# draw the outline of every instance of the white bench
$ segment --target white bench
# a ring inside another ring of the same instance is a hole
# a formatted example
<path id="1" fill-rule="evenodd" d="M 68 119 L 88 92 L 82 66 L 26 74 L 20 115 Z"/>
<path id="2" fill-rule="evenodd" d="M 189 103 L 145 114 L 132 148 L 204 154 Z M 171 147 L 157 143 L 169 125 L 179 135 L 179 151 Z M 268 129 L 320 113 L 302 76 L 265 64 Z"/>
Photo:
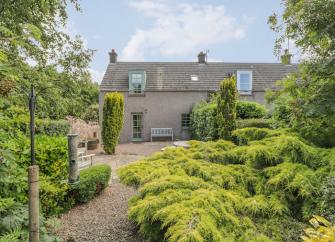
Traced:
<path id="1" fill-rule="evenodd" d="M 78 156 L 78 166 L 79 170 L 81 170 L 92 166 L 93 164 L 93 158 L 95 155 L 96 154 L 92 154 L 88 155 Z"/>
<path id="2" fill-rule="evenodd" d="M 173 140 L 173 129 L 171 128 L 151 128 L 151 143 L 154 137 L 171 137 L 172 142 Z"/>

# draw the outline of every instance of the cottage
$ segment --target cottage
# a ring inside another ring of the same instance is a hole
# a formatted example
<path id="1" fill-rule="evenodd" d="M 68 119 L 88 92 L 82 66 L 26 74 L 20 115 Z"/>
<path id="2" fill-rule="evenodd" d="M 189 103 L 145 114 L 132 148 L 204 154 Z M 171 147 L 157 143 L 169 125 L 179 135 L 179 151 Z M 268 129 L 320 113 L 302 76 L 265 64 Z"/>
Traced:
<path id="1" fill-rule="evenodd" d="M 218 90 L 220 82 L 230 74 L 235 74 L 237 78 L 237 87 L 241 99 L 253 101 L 264 104 L 264 98 L 265 90 L 275 88 L 275 82 L 289 73 L 296 71 L 297 66 L 290 64 L 290 60 L 285 59 L 287 64 L 277 63 L 241 63 L 207 62 L 207 55 L 201 51 L 198 56 L 198 62 L 117 62 L 117 52 L 113 50 L 109 53 L 110 61 L 100 86 L 99 107 L 100 123 L 102 119 L 102 110 L 105 93 L 116 91 L 124 95 L 125 103 L 124 124 L 120 138 L 120 143 L 124 143 L 136 141 L 150 141 L 153 133 L 155 136 L 169 136 L 169 138 L 185 140 L 190 138 L 189 126 L 190 122 L 190 113 L 194 105 L 202 100 L 207 100 L 211 94 Z"/>

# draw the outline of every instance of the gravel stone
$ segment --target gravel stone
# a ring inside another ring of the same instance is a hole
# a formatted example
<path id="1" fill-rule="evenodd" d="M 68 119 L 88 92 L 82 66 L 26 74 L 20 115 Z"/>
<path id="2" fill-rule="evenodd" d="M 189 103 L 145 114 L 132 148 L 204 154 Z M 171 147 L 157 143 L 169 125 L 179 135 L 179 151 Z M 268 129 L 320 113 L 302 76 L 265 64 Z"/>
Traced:
<path id="1" fill-rule="evenodd" d="M 61 227 L 56 230 L 56 234 L 65 242 L 84 242 L 88 241 L 97 242 L 142 242 L 146 241 L 137 233 L 137 228 L 135 224 L 127 218 L 128 202 L 129 198 L 133 196 L 137 193 L 135 188 L 127 187 L 120 183 L 116 173 L 117 168 L 140 159 L 162 149 L 162 148 L 171 144 L 167 142 L 156 142 L 152 143 L 128 144 L 118 146 L 115 155 L 98 155 L 94 157 L 94 165 L 103 163 L 108 164 L 112 167 L 112 177 L 109 185 L 102 193 L 87 204 L 79 205 L 69 211 L 60 217 Z"/>

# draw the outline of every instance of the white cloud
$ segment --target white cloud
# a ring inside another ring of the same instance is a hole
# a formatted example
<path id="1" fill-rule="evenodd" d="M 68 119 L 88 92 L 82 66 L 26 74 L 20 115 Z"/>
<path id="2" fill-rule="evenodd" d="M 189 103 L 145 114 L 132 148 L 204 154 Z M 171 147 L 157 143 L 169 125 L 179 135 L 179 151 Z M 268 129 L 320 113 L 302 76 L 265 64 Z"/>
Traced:
<path id="1" fill-rule="evenodd" d="M 223 5 L 203 5 L 183 3 L 169 4 L 165 1 L 160 0 L 141 0 L 132 2 L 130 5 L 143 15 L 154 19 L 154 23 L 153 27 L 146 29 L 137 29 L 123 50 L 121 57 L 122 60 L 144 60 L 144 57 L 148 55 L 157 54 L 165 56 L 193 54 L 200 50 L 208 48 L 209 45 L 222 43 L 231 40 L 237 40 L 245 37 L 245 31 L 244 27 L 237 23 L 235 18 L 227 14 Z"/>
<path id="2" fill-rule="evenodd" d="M 101 72 L 90 68 L 88 69 L 91 75 L 93 82 L 99 83 L 100 84 L 103 78 L 104 74 L 104 72 Z"/>

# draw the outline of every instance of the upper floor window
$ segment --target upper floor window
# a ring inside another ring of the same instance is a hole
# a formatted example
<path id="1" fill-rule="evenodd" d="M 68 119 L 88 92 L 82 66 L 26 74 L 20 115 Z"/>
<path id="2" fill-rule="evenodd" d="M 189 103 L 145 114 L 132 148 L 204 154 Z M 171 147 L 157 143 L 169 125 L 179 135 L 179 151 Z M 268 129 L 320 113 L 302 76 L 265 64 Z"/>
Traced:
<path id="1" fill-rule="evenodd" d="M 146 79 L 146 75 L 145 71 L 130 71 L 129 74 L 129 91 L 136 94 L 140 94 L 144 92 Z"/>
<path id="2" fill-rule="evenodd" d="M 237 73 L 237 90 L 242 94 L 251 94 L 252 90 L 252 71 L 250 70 L 238 70 Z"/>

